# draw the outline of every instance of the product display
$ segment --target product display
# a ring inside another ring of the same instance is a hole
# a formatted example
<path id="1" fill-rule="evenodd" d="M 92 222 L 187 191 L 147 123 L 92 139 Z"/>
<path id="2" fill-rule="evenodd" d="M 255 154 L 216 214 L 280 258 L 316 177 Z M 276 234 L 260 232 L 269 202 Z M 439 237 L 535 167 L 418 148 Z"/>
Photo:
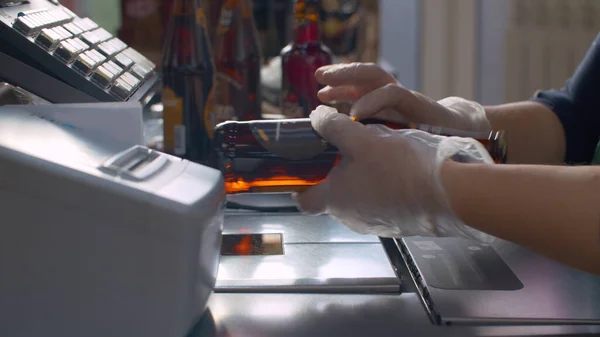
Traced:
<path id="1" fill-rule="evenodd" d="M 214 52 L 216 72 L 214 86 L 205 110 L 210 126 L 209 134 L 213 134 L 211 129 L 219 123 L 231 120 L 251 120 L 261 118 L 261 90 L 260 83 L 262 58 L 258 36 L 252 14 L 252 0 L 228 0 L 224 2 L 216 32 L 215 48 Z"/>
<path id="2" fill-rule="evenodd" d="M 333 54 L 329 48 L 322 43 L 320 27 L 320 3 L 316 0 L 296 0 L 293 18 L 294 25 L 292 42 L 281 51 L 282 82 L 281 103 L 281 110 L 283 115 L 288 118 L 297 118 L 308 117 L 311 111 L 321 104 L 317 96 L 318 91 L 323 87 L 316 80 L 314 75 L 317 69 L 333 62 Z"/>

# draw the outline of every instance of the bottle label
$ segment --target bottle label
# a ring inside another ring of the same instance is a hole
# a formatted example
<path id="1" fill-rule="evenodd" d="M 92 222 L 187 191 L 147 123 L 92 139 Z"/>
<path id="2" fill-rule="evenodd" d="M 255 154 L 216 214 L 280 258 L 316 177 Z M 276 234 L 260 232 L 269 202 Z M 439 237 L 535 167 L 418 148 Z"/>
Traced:
<path id="1" fill-rule="evenodd" d="M 228 28 L 230 25 L 232 21 L 233 13 L 231 9 L 223 7 L 223 10 L 222 10 L 220 19 L 219 24 L 220 27 Z"/>
<path id="2" fill-rule="evenodd" d="M 186 129 L 183 120 L 183 102 L 182 98 L 177 96 L 175 92 L 170 88 L 166 87 L 162 89 L 163 109 L 163 123 L 164 133 L 163 137 L 165 152 L 180 156 L 186 154 Z"/>
<path id="3" fill-rule="evenodd" d="M 294 119 L 286 120 L 259 120 L 252 123 L 251 130 L 258 143 L 267 151 L 281 158 L 289 160 L 305 160 L 310 159 L 322 153 L 330 147 L 314 130 L 310 124 L 304 123 L 300 123 Z"/>
<path id="4" fill-rule="evenodd" d="M 206 30 L 207 27 L 207 23 L 206 16 L 205 16 L 203 8 L 198 8 L 196 11 L 196 23 Z"/>

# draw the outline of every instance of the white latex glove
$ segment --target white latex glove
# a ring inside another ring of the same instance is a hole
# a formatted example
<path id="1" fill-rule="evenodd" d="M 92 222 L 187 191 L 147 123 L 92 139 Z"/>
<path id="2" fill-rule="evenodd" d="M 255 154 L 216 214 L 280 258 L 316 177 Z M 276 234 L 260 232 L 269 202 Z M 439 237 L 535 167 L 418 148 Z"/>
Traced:
<path id="1" fill-rule="evenodd" d="M 322 67 L 315 74 L 317 80 L 326 87 L 319 92 L 319 99 L 324 102 L 343 101 L 354 103 L 349 115 L 360 119 L 375 117 L 387 120 L 420 123 L 436 126 L 469 131 L 491 131 L 491 126 L 486 116 L 484 108 L 477 103 L 457 97 L 449 97 L 437 102 L 417 92 L 409 90 L 404 87 L 389 74 L 375 64 L 369 63 L 350 63 Z"/>
<path id="2" fill-rule="evenodd" d="M 459 153 L 461 161 L 471 162 L 494 163 L 481 143 L 469 138 L 443 137 L 416 130 L 393 130 L 381 125 L 365 125 L 351 120 L 347 115 L 341 114 L 331 107 L 319 106 L 310 116 L 313 127 L 327 141 L 338 148 L 341 154 L 341 161 L 330 173 L 325 181 L 294 196 L 300 209 L 307 214 L 328 214 L 355 232 L 386 237 L 417 236 L 460 236 L 490 242 L 492 237 L 465 225 L 455 217 L 440 180 L 440 169 L 443 162 Z"/>

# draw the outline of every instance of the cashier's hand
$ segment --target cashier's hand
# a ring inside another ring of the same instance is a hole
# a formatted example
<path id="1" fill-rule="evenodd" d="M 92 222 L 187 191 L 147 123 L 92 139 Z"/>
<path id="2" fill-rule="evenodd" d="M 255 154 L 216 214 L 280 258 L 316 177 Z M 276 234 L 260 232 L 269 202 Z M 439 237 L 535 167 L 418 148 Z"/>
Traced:
<path id="1" fill-rule="evenodd" d="M 322 102 L 349 102 L 353 104 L 349 114 L 359 120 L 374 117 L 391 121 L 420 123 L 449 128 L 472 131 L 491 131 L 491 126 L 486 116 L 484 108 L 477 103 L 457 97 L 449 97 L 437 102 L 419 93 L 406 89 L 391 75 L 375 64 L 369 63 L 349 63 L 324 66 L 318 69 L 315 74 L 317 81 L 325 86 L 317 95 Z"/>
<path id="2" fill-rule="evenodd" d="M 457 153 L 461 153 L 461 160 L 493 163 L 483 146 L 473 139 L 438 136 L 416 130 L 393 130 L 381 125 L 366 125 L 353 121 L 347 116 L 330 107 L 320 106 L 309 115 L 313 127 L 327 141 L 338 148 L 341 154 L 341 161 L 330 173 L 325 181 L 294 196 L 299 208 L 306 214 L 328 214 L 357 233 L 389 237 L 421 235 L 426 236 L 462 236 L 486 241 L 489 236 L 464 225 L 455 217 L 440 180 L 440 167 L 443 162 Z"/>

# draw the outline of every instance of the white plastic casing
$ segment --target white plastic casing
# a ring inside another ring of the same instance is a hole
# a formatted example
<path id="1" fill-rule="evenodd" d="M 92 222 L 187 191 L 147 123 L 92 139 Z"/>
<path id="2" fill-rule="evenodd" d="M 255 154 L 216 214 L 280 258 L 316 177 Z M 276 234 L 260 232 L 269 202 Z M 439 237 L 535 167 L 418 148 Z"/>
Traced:
<path id="1" fill-rule="evenodd" d="M 218 269 L 225 198 L 223 180 L 219 171 L 141 147 L 130 147 L 110 141 L 99 135 L 43 119 L 20 110 L 5 107 L 0 110 L 0 335 L 13 337 L 48 336 L 75 336 L 98 337 L 116 336 L 141 337 L 183 337 L 204 312 L 215 284 Z"/>

